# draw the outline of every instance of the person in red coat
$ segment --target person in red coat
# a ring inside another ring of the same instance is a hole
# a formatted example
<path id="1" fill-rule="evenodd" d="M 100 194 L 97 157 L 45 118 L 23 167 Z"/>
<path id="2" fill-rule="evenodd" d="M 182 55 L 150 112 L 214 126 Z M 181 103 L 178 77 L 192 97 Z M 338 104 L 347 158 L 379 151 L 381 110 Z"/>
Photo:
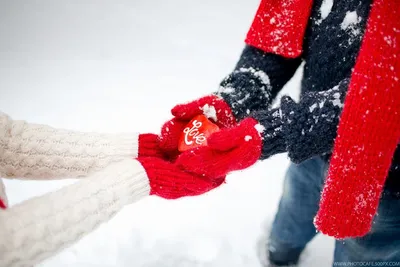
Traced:
<path id="1" fill-rule="evenodd" d="M 188 103 L 178 105 L 172 109 L 173 118 L 163 126 L 160 137 L 161 145 L 165 153 L 176 159 L 176 163 L 189 172 L 210 177 L 222 177 L 232 171 L 244 169 L 258 161 L 266 159 L 276 154 L 287 152 L 292 163 L 287 172 L 284 189 L 268 242 L 269 265 L 284 266 L 297 263 L 301 253 L 312 238 L 319 232 L 337 238 L 334 262 L 369 262 L 370 266 L 381 266 L 382 262 L 400 261 L 400 107 L 400 3 L 395 0 L 352 0 L 348 1 L 308 0 L 275 1 L 262 0 L 246 39 L 246 45 L 234 70 L 221 83 L 218 91 Z M 177 152 L 180 134 L 192 118 L 200 114 L 206 115 L 222 129 L 207 138 L 207 145 L 191 149 L 182 153 Z M 278 93 L 293 75 L 304 60 L 304 69 L 300 100 L 296 102 L 286 95 L 275 109 L 270 106 Z"/>

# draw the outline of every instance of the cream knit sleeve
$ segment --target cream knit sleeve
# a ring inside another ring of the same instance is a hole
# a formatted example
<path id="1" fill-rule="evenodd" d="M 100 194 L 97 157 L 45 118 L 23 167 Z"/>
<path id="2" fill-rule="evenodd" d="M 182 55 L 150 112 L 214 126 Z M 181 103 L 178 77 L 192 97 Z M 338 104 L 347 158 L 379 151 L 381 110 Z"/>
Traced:
<path id="1" fill-rule="evenodd" d="M 111 164 L 104 169 L 78 182 L 51 193 L 31 199 L 0 212 L 0 267 L 29 267 L 34 266 L 64 248 L 72 244 L 104 222 L 108 220 L 125 205 L 132 203 L 149 194 L 150 189 L 148 180 L 145 170 L 139 162 L 133 159 L 127 159 Z"/>
<path id="2" fill-rule="evenodd" d="M 15 177 L 20 178 L 48 179 L 57 178 L 73 178 L 86 176 L 105 167 L 112 162 L 115 162 L 128 157 L 136 157 L 138 152 L 138 134 L 109 134 L 87 133 L 58 129 L 43 125 L 37 124 L 31 124 L 24 121 L 13 121 L 10 117 L 5 114 L 0 112 L 0 176 L 11 178 Z"/>

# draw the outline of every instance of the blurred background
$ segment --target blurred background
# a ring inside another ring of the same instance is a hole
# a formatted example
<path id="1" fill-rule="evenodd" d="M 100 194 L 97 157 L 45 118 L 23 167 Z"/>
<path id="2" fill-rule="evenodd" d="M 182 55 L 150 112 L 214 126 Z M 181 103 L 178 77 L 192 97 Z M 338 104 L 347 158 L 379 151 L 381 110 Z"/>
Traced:
<path id="1" fill-rule="evenodd" d="M 244 45 L 244 39 L 260 0 L 209 0 L 195 1 L 173 0 L 118 0 L 114 1 L 94 0 L 40 0 L 36 1 L 0 0 L 0 110 L 17 119 L 80 131 L 113 132 L 158 132 L 162 124 L 171 117 L 170 110 L 175 104 L 191 100 L 216 90 L 220 81 L 233 69 Z M 260 266 L 257 254 L 260 250 L 275 212 L 282 188 L 282 179 L 289 162 L 285 155 L 278 155 L 245 171 L 230 175 L 225 185 L 203 196 L 172 201 L 151 197 L 129 206 L 76 244 L 40 265 L 48 267 L 76 266 L 185 267 L 204 266 L 211 267 Z M 10 203 L 14 204 L 59 188 L 76 180 L 70 179 L 61 181 L 28 181 L 6 180 L 6 188 Z M 333 252 L 332 239 L 318 236 L 304 253 L 301 266 L 330 266 Z M 297 97 L 301 68 L 282 92 Z"/>

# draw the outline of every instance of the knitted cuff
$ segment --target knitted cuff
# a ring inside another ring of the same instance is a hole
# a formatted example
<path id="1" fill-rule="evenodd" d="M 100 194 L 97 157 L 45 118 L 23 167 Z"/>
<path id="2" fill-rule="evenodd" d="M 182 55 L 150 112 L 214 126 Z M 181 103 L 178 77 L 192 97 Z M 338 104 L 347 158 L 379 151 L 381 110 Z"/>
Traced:
<path id="1" fill-rule="evenodd" d="M 159 136 L 154 134 L 146 133 L 148 134 L 140 134 L 138 140 L 139 138 L 138 153 L 138 157 L 163 157 L 163 153 L 159 145 Z"/>
<path id="2" fill-rule="evenodd" d="M 166 199 L 176 199 L 182 197 L 199 195 L 207 192 L 223 183 L 224 178 L 211 180 L 204 177 L 197 176 L 188 173 L 180 169 L 170 162 L 157 158 L 146 157 L 148 158 L 138 158 L 138 160 L 146 171 L 149 181 L 151 189 L 150 194 L 159 196 Z"/>
<path id="3" fill-rule="evenodd" d="M 286 145 L 284 135 L 282 130 L 283 128 L 283 124 L 282 113 L 280 109 L 276 108 L 271 110 L 265 110 L 254 112 L 251 116 L 259 122 L 264 128 L 264 130 L 262 134 L 263 144 L 260 160 L 266 159 L 276 154 L 286 152 Z"/>
<path id="4" fill-rule="evenodd" d="M 220 87 L 216 94 L 224 99 L 230 106 L 238 120 L 248 116 L 251 112 L 259 110 L 267 109 L 275 98 L 278 93 L 286 83 L 294 74 L 301 62 L 301 59 L 289 59 L 273 54 L 267 53 L 257 48 L 250 46 L 246 46 L 243 51 L 234 71 L 229 75 L 220 83 Z"/>

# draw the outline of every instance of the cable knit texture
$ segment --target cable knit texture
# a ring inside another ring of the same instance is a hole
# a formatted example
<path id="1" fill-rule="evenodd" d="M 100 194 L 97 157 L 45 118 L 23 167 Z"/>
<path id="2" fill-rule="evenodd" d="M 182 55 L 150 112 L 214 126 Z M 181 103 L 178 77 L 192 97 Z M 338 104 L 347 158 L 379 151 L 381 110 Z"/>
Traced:
<path id="1" fill-rule="evenodd" d="M 131 159 L 126 159 L 119 162 L 110 164 L 100 172 L 78 182 L 51 193 L 31 199 L 4 211 L 0 211 L 0 228 L 1 232 L 0 245 L 0 266 L 15 267 L 28 267 L 33 266 L 73 243 L 94 229 L 101 223 L 108 220 L 125 205 L 132 203 L 149 194 L 150 190 L 148 179 L 145 171 L 139 162 Z"/>
<path id="2" fill-rule="evenodd" d="M 95 229 L 98 225 L 107 221 L 125 205 L 132 203 L 142 197 L 152 194 L 169 199 L 202 194 L 222 184 L 226 177 L 215 179 L 208 177 L 192 175 L 180 169 L 173 163 L 164 159 L 159 147 L 158 135 L 151 134 L 109 135 L 105 134 L 83 133 L 56 129 L 42 125 L 30 124 L 20 121 L 12 121 L 6 114 L 1 114 L 0 137 L 0 174 L 7 177 L 44 179 L 86 176 L 76 183 L 56 191 L 24 202 L 0 211 L 0 266 L 14 267 L 32 266 L 53 255 L 62 249 L 67 247 Z M 6 205 L 7 198 L 0 182 L 0 197 Z M 137 160 L 131 159 L 138 156 Z"/>
<path id="3" fill-rule="evenodd" d="M 74 184 L 43 196 L 28 200 L 18 205 L 9 207 L 5 210 L 0 210 L 0 266 L 32 266 L 75 242 L 96 228 L 99 224 L 107 221 L 125 205 L 129 204 L 150 193 L 149 179 L 146 171 L 139 162 L 131 158 L 139 156 L 160 156 L 157 136 L 153 134 L 108 134 L 84 133 L 52 128 L 44 125 L 32 124 L 22 121 L 14 121 L 4 113 L 0 113 L 0 176 L 12 178 L 47 179 L 87 177 Z M 160 178 L 170 181 L 171 187 L 165 187 L 161 193 L 176 189 L 171 177 L 160 171 Z M 0 199 L 7 205 L 7 198 L 0 178 Z"/>
<path id="4" fill-rule="evenodd" d="M 37 124 L 29 124 L 23 121 L 14 121 L 4 113 L 0 113 L 0 176 L 11 178 L 17 177 L 22 178 L 49 179 L 54 178 L 84 177 L 93 172 L 103 168 L 112 162 L 115 162 L 127 157 L 136 157 L 138 153 L 138 134 L 108 134 L 84 133 L 58 129 L 43 125 Z"/>

